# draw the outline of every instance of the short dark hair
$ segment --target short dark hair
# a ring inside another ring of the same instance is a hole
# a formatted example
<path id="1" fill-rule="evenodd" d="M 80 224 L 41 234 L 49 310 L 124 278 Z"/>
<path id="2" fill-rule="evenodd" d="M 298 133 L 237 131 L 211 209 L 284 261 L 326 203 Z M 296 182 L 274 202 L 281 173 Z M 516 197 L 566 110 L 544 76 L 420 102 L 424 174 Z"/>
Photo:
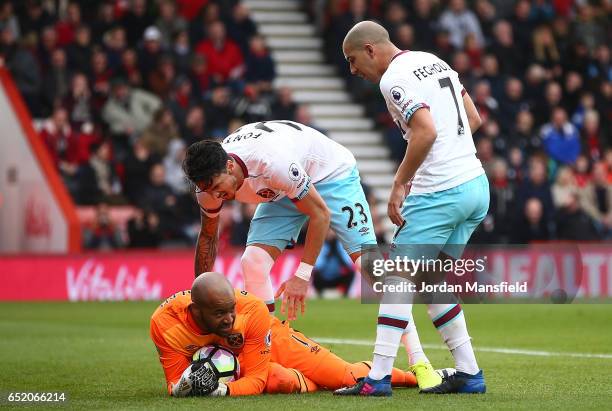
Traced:
<path id="1" fill-rule="evenodd" d="M 194 183 L 203 183 L 207 187 L 211 185 L 214 178 L 215 177 L 225 172 L 229 156 L 218 141 L 204 140 L 192 144 L 187 150 L 185 158 L 182 165 L 183 170 L 187 178 Z"/>

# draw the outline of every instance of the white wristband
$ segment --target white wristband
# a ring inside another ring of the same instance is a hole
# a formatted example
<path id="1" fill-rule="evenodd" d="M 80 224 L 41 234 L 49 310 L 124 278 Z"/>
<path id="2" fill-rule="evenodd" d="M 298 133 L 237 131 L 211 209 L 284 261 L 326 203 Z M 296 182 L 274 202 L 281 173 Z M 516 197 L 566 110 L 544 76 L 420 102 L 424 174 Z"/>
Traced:
<path id="1" fill-rule="evenodd" d="M 295 276 L 302 279 L 309 282 L 313 268 L 313 266 L 309 264 L 302 262 L 301 262 L 298 267 L 295 273 Z"/>

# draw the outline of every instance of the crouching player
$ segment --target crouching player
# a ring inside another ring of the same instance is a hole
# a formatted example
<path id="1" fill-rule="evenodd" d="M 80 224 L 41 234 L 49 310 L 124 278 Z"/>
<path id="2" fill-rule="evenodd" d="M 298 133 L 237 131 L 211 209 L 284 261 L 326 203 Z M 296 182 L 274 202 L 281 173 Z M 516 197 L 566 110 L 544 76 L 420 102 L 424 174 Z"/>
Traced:
<path id="1" fill-rule="evenodd" d="M 169 393 L 174 396 L 226 396 L 254 395 L 264 393 L 300 393 L 311 392 L 321 389 L 335 389 L 356 383 L 358 379 L 367 376 L 370 366 L 365 362 L 351 364 L 345 361 L 275 317 L 270 316 L 266 304 L 260 299 L 244 291 L 235 290 L 222 274 L 209 272 L 202 274 L 195 279 L 191 291 L 180 292 L 170 297 L 156 309 L 152 316 L 150 326 L 151 337 L 156 346 L 165 375 Z M 192 355 L 201 347 L 214 344 L 223 346 L 234 352 L 240 362 L 241 374 L 239 379 L 225 384 L 219 383 L 211 368 L 191 364 Z M 392 384 L 396 386 L 416 386 L 416 379 L 412 373 L 393 368 Z M 191 366 L 191 373 L 183 372 Z"/>

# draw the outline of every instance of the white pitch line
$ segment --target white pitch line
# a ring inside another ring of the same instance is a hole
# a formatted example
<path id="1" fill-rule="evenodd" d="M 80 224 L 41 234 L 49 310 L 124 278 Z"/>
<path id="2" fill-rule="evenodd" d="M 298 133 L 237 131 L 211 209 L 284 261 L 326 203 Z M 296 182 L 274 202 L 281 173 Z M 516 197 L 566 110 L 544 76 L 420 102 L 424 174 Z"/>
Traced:
<path id="1" fill-rule="evenodd" d="M 478 346 L 473 349 L 480 352 L 488 352 L 505 354 L 533 356 L 552 357 L 594 358 L 603 359 L 612 359 L 612 354 L 588 353 L 562 352 L 543 351 L 522 349 L 513 349 L 490 347 L 480 347 Z M 332 344 L 338 344 L 364 346 L 368 346 L 373 347 L 374 342 L 372 341 L 353 339 L 338 339 L 321 337 L 323 338 L 313 338 L 313 340 L 321 343 Z M 428 344 L 423 344 L 423 348 L 430 349 L 434 349 L 447 350 L 447 347 L 442 345 Z"/>

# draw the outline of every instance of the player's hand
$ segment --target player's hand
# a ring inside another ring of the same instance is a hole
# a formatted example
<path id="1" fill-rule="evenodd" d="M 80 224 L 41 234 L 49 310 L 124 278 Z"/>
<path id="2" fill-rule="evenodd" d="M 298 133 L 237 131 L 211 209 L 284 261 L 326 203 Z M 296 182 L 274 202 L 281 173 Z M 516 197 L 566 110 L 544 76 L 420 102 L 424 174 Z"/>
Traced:
<path id="1" fill-rule="evenodd" d="M 388 203 L 388 214 L 391 220 L 395 225 L 400 226 L 405 222 L 401 214 L 402 205 L 406 196 L 407 190 L 407 185 L 393 184 L 390 195 Z"/>
<path id="2" fill-rule="evenodd" d="M 305 300 L 309 285 L 309 282 L 294 275 L 293 277 L 281 284 L 274 297 L 277 298 L 282 295 L 283 297 L 281 307 L 281 313 L 284 314 L 287 309 L 287 319 L 291 321 L 296 319 L 298 308 L 300 308 L 303 315 L 305 311 Z"/>
<path id="3" fill-rule="evenodd" d="M 191 395 L 196 396 L 206 396 L 216 391 L 219 387 L 218 379 L 214 371 L 208 362 L 200 361 L 196 361 L 191 366 L 191 373 L 189 374 L 189 378 L 192 388 Z"/>

